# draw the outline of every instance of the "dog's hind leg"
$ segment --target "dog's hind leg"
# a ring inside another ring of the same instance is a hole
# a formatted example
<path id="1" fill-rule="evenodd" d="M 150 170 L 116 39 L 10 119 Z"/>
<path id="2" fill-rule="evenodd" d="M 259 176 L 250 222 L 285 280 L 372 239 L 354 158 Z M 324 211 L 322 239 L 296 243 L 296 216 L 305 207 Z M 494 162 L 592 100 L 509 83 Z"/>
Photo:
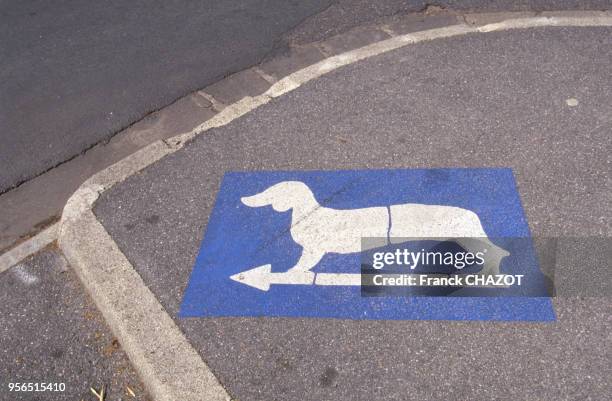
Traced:
<path id="1" fill-rule="evenodd" d="M 306 249 L 303 249 L 302 254 L 300 258 L 297 263 L 293 267 L 288 270 L 288 272 L 306 272 L 311 270 L 321 260 L 324 255 L 324 253 L 310 251 Z"/>

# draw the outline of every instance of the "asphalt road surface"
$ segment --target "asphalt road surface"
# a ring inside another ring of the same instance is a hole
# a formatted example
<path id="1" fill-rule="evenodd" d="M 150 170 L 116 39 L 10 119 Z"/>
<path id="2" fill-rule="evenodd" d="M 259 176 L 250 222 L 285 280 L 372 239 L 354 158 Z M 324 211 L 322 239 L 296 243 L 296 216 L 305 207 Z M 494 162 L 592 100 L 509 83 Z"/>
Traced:
<path id="1" fill-rule="evenodd" d="M 608 298 L 556 297 L 554 301 L 556 323 L 505 322 L 393 321 L 267 318 L 177 318 L 179 307 L 222 177 L 225 171 L 506 166 L 513 169 L 531 232 L 537 236 L 609 236 L 612 216 L 603 206 L 612 203 L 609 173 L 612 124 L 609 111 L 612 91 L 609 68 L 612 53 L 611 28 L 563 28 L 555 27 L 469 35 L 413 45 L 353 64 L 316 79 L 230 123 L 198 137 L 191 144 L 105 192 L 94 210 L 103 225 L 233 397 L 252 400 L 387 399 L 401 400 L 452 399 L 490 400 L 495 399 L 605 399 L 610 395 L 609 372 L 610 307 Z"/>
<path id="2" fill-rule="evenodd" d="M 427 5 L 425 1 L 386 0 L 374 2 L 363 0 L 345 1 L 317 0 L 308 2 L 279 0 L 254 1 L 236 0 L 188 2 L 180 1 L 63 1 L 49 2 L 29 0 L 0 2 L 0 162 L 0 194 L 77 155 L 151 112 L 169 104 L 179 97 L 256 63 L 272 51 L 282 50 L 285 40 L 303 43 L 320 39 L 385 16 L 421 10 Z M 610 2 L 599 0 L 581 1 L 559 0 L 511 1 L 458 0 L 435 2 L 454 9 L 488 10 L 595 9 L 609 8 Z"/>
<path id="3" fill-rule="evenodd" d="M 78 280 L 60 253 L 54 249 L 47 249 L 0 274 L 0 341 L 2 345 L 0 352 L 0 401 L 28 400 L 96 400 L 90 388 L 100 391 L 104 386 L 107 400 L 132 399 L 143 401 L 147 399 L 139 379 L 117 341 L 110 332 L 96 308 L 82 289 Z M 65 384 L 64 390 L 55 392 L 9 391 L 9 383 L 42 383 Z M 128 397 L 127 386 L 136 394 L 136 398 Z"/>
<path id="4" fill-rule="evenodd" d="M 179 1 L 83 1 L 53 1 L 2 2 L 0 27 L 2 68 L 0 74 L 2 99 L 0 192 L 73 156 L 152 111 L 168 104 L 179 97 L 256 63 L 273 48 L 280 36 L 308 16 L 322 10 L 329 2 L 325 0 L 303 1 L 268 0 L 263 2 L 242 0 L 189 2 Z"/>

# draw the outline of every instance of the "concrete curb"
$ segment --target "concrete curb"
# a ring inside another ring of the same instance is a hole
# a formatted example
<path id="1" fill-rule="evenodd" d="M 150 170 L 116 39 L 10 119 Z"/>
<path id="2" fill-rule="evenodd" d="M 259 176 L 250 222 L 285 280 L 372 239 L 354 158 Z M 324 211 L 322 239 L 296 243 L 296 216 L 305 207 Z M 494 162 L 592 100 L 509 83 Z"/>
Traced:
<path id="1" fill-rule="evenodd" d="M 119 340 L 152 396 L 157 400 L 185 400 L 200 399 L 226 401 L 230 398 L 163 308 L 96 218 L 91 209 L 100 192 L 116 183 L 118 178 L 133 174 L 171 152 L 163 142 L 157 142 L 88 180 L 70 199 L 65 208 L 60 228 L 59 244 L 66 258 L 74 268 L 113 332 Z"/>
<path id="2" fill-rule="evenodd" d="M 59 223 L 54 223 L 33 237 L 27 240 L 4 254 L 0 255 L 0 273 L 1 273 L 9 269 L 27 257 L 39 251 L 56 240 Z"/>
<path id="3" fill-rule="evenodd" d="M 445 27 L 400 35 L 327 58 L 278 80 L 260 95 L 246 97 L 226 107 L 213 117 L 187 133 L 156 142 L 91 177 L 70 198 L 64 209 L 59 230 L 59 245 L 107 321 L 111 329 L 123 346 L 154 400 L 226 400 L 230 397 L 185 337 L 93 214 L 92 208 L 99 195 L 121 181 L 184 146 L 186 142 L 214 127 L 222 126 L 268 102 L 299 87 L 305 83 L 343 66 L 411 44 L 472 33 L 474 34 L 515 29 L 554 26 L 589 27 L 596 26 L 612 26 L 612 12 L 563 12 L 523 18 L 494 17 L 493 20 L 471 15 L 469 23 L 463 22 Z M 486 24 L 478 24 L 478 18 L 484 18 Z"/>

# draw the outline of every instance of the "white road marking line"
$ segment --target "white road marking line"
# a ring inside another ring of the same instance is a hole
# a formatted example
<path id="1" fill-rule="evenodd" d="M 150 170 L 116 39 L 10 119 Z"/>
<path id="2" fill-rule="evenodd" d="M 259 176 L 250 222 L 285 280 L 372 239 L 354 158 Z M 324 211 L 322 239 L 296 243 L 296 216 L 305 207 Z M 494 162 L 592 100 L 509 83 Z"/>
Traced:
<path id="1" fill-rule="evenodd" d="M 39 251 L 57 239 L 58 229 L 59 223 L 55 223 L 31 238 L 25 241 L 16 247 L 1 255 L 0 256 L 0 273 L 1 273 L 9 269 L 27 257 Z"/>

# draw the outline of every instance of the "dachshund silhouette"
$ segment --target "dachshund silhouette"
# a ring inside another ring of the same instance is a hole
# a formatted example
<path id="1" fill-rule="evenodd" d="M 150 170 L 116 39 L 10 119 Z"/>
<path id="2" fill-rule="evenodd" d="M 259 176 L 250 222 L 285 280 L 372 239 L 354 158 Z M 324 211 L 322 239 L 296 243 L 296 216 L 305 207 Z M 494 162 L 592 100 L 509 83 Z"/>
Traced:
<path id="1" fill-rule="evenodd" d="M 292 211 L 290 233 L 293 240 L 303 248 L 300 259 L 288 272 L 302 273 L 309 272 L 328 253 L 346 254 L 364 251 L 361 238 L 381 238 L 385 242 L 380 244 L 371 243 L 370 249 L 392 243 L 406 242 L 406 238 L 422 238 L 454 242 L 466 250 L 482 250 L 483 242 L 488 248 L 485 263 L 480 273 L 485 274 L 499 274 L 499 266 L 502 258 L 509 255 L 507 251 L 492 243 L 488 238 L 476 213 L 467 209 L 450 206 L 407 203 L 395 205 L 354 209 L 335 209 L 322 206 L 318 203 L 313 193 L 305 183 L 297 181 L 285 181 L 274 185 L 257 194 L 240 198 L 242 203 L 250 207 L 259 207 L 270 206 L 277 212 Z"/>

